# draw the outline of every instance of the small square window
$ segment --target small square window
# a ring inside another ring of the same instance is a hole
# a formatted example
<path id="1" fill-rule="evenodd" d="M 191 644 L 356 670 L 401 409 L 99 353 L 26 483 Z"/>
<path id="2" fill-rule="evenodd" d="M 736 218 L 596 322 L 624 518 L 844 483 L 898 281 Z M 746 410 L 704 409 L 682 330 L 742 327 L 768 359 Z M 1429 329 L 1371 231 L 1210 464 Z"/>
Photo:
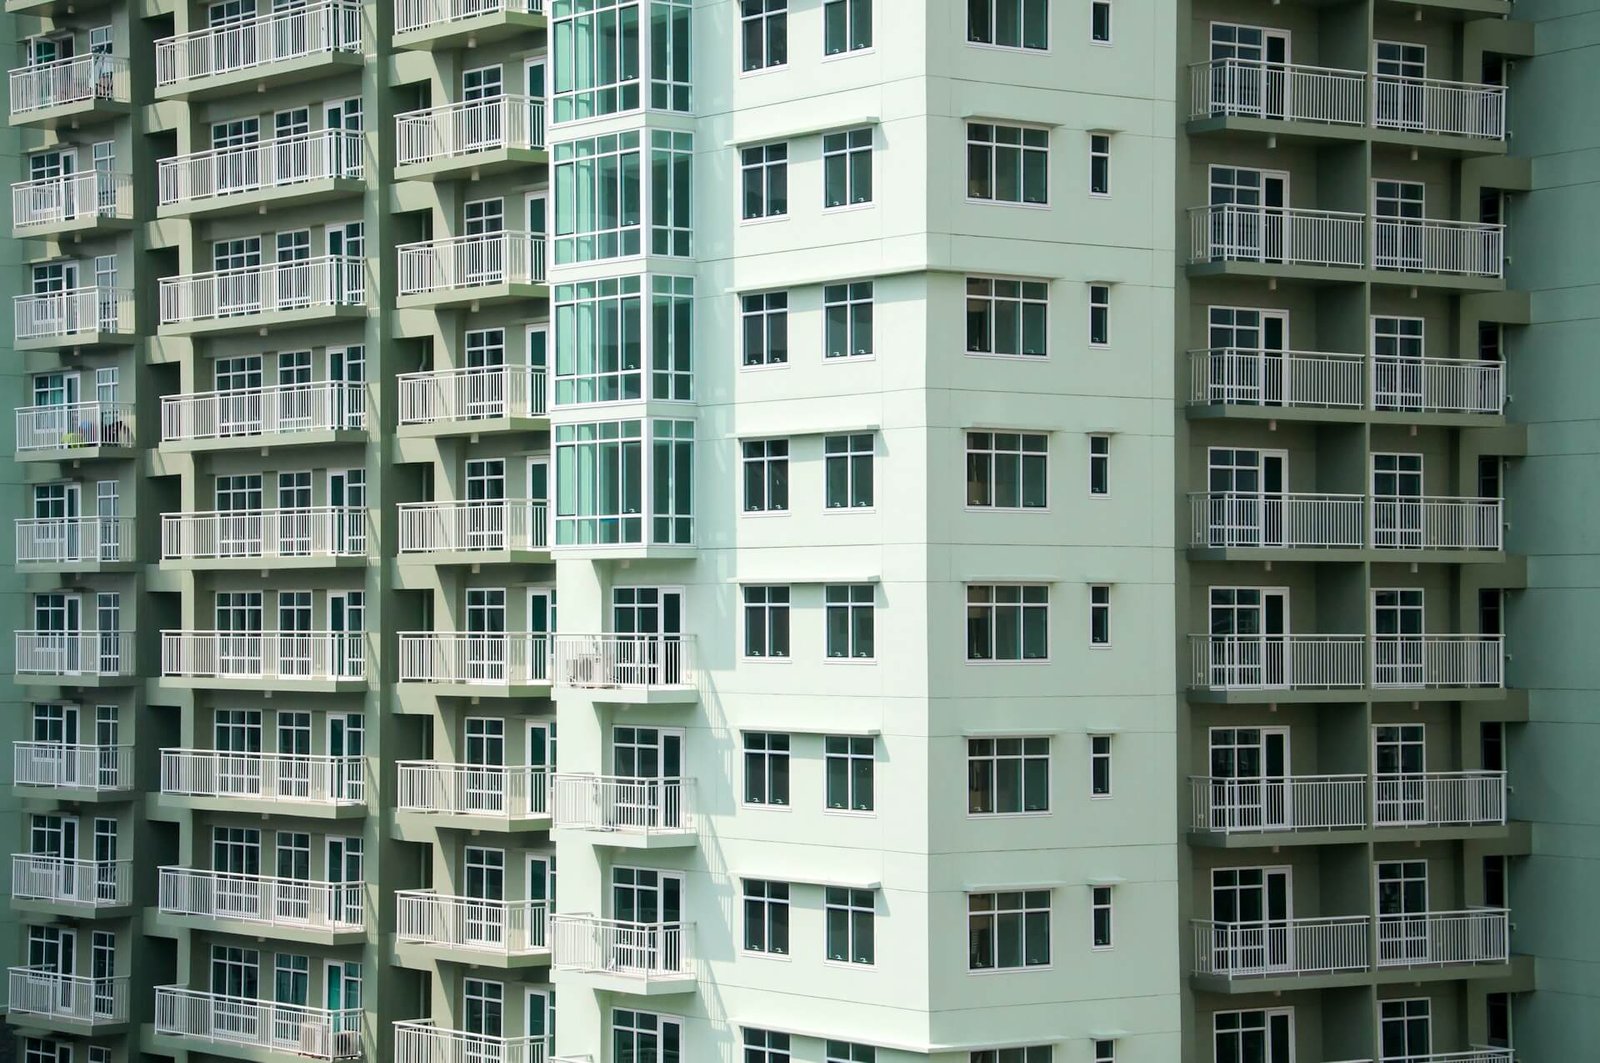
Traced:
<path id="1" fill-rule="evenodd" d="M 875 1050 L 872 1046 L 829 1040 L 825 1044 L 825 1056 L 824 1063 L 875 1063 Z"/>
<path id="2" fill-rule="evenodd" d="M 791 1063 L 790 1047 L 791 1039 L 789 1034 L 750 1028 L 744 1028 L 743 1033 L 743 1041 L 744 1051 L 742 1063 Z"/>
<path id="3" fill-rule="evenodd" d="M 1107 1039 L 1094 1040 L 1093 1051 L 1093 1063 L 1115 1063 L 1115 1041 Z"/>

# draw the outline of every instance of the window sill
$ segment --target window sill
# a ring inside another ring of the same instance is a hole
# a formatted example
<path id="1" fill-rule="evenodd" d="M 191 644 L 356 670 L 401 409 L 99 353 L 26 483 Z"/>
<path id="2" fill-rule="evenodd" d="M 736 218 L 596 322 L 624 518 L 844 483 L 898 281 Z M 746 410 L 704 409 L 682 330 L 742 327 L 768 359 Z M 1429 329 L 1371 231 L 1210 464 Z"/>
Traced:
<path id="1" fill-rule="evenodd" d="M 990 198 L 978 198 L 968 195 L 966 199 L 967 204 L 988 207 L 1014 207 L 1038 211 L 1051 209 L 1051 205 L 1048 201 L 1041 203 L 997 200 Z"/>

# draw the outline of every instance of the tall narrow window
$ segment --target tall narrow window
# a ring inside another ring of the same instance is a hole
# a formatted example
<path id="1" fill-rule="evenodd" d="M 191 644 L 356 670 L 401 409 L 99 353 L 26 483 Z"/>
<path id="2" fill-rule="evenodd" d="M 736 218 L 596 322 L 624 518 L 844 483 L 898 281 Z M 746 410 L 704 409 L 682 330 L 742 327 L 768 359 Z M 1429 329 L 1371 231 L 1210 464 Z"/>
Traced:
<path id="1" fill-rule="evenodd" d="M 789 955 L 789 922 L 790 892 L 788 883 L 761 880 L 744 879 L 743 886 L 744 928 L 744 947 L 746 951 L 778 955 Z"/>
<path id="2" fill-rule="evenodd" d="M 1095 44 L 1108 45 L 1112 42 L 1112 5 L 1111 0 L 1091 0 L 1091 42 Z"/>
<path id="3" fill-rule="evenodd" d="M 1090 736 L 1091 761 L 1090 765 L 1091 797 L 1102 798 L 1112 796 L 1112 763 L 1111 738 L 1107 734 Z"/>
<path id="4" fill-rule="evenodd" d="M 873 200 L 873 183 L 872 162 L 874 130 L 870 127 L 826 134 L 823 139 L 824 186 L 824 207 L 830 208 L 868 204 Z"/>
<path id="5" fill-rule="evenodd" d="M 1110 194 L 1110 136 L 1105 134 L 1091 134 L 1090 139 L 1090 190 L 1092 195 L 1105 196 Z"/>
<path id="6" fill-rule="evenodd" d="M 1113 890 L 1112 886 L 1093 886 L 1091 904 L 1092 912 L 1092 930 L 1093 948 L 1098 949 L 1107 949 L 1113 946 L 1113 909 L 1112 904 Z"/>
<path id="7" fill-rule="evenodd" d="M 1092 284 L 1089 288 L 1089 342 L 1091 346 L 1109 346 L 1110 285 Z"/>
<path id="8" fill-rule="evenodd" d="M 1098 647 L 1110 646 L 1110 605 L 1111 589 L 1109 585 L 1092 585 L 1090 589 L 1090 623 L 1091 645 Z"/>
<path id="9" fill-rule="evenodd" d="M 1089 437 L 1089 493 L 1093 496 L 1104 496 L 1109 494 L 1109 460 L 1110 436 L 1096 434 Z"/>

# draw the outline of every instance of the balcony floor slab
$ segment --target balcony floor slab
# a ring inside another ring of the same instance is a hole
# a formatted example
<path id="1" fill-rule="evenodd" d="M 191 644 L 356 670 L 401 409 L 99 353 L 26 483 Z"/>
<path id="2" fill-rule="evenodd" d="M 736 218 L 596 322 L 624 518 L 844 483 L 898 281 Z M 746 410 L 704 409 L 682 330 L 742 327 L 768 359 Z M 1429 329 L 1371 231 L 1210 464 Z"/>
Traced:
<path id="1" fill-rule="evenodd" d="M 276 941 L 285 941 L 327 947 L 342 947 L 362 944 L 368 940 L 365 929 L 331 929 L 285 923 L 265 923 L 246 920 L 167 913 L 153 906 L 143 909 L 142 930 L 149 936 L 173 939 L 179 939 L 190 932 L 222 933 Z"/>
<path id="2" fill-rule="evenodd" d="M 407 32 L 395 32 L 392 37 L 392 46 L 397 49 L 428 51 L 475 47 L 480 44 L 492 43 L 546 29 L 546 17 L 541 13 L 502 10 L 469 18 L 439 23 Z"/>
<path id="3" fill-rule="evenodd" d="M 92 98 L 54 106 L 35 109 L 22 114 L 11 114 L 10 125 L 14 127 L 27 126 L 52 129 L 75 129 L 85 125 L 93 125 L 125 117 L 133 112 L 130 103 L 100 98 Z"/>
<path id="4" fill-rule="evenodd" d="M 1190 561 L 1231 562 L 1312 563 L 1321 562 L 1358 564 L 1503 564 L 1508 556 L 1503 550 L 1458 549 L 1398 549 L 1359 547 L 1355 548 L 1201 547 L 1189 546 L 1186 553 Z"/>
<path id="5" fill-rule="evenodd" d="M 9 13 L 54 17 L 76 14 L 107 6 L 111 0 L 6 0 L 4 10 Z"/>
<path id="6" fill-rule="evenodd" d="M 251 214 L 273 210 L 288 209 L 360 195 L 365 192 L 365 182 L 354 178 L 324 178 L 162 205 L 157 208 L 157 218 L 212 218 L 238 214 Z"/>
<path id="7" fill-rule="evenodd" d="M 677 976 L 656 975 L 648 979 L 626 975 L 574 969 L 560 969 L 562 980 L 580 981 L 586 988 L 597 991 L 636 997 L 654 997 L 678 995 L 696 992 L 698 985 L 697 980 L 693 975 Z"/>
<path id="8" fill-rule="evenodd" d="M 14 452 L 14 459 L 20 463 L 73 463 L 108 460 L 134 460 L 140 455 L 138 449 L 130 446 L 87 446 L 21 450 Z"/>
<path id="9" fill-rule="evenodd" d="M 137 561 L 70 561 L 18 562 L 14 565 L 17 571 L 26 574 L 104 574 L 133 572 L 141 567 Z"/>
<path id="10" fill-rule="evenodd" d="M 1286 704 L 1372 702 L 1483 702 L 1504 700 L 1521 692 L 1495 687 L 1449 688 L 1399 688 L 1351 687 L 1346 688 L 1296 689 L 1275 689 L 1255 688 L 1224 690 L 1190 688 L 1185 696 L 1191 703 L 1222 704 Z"/>
<path id="11" fill-rule="evenodd" d="M 14 342 L 14 349 L 18 351 L 58 351 L 65 355 L 77 354 L 99 348 L 129 346 L 137 342 L 138 336 L 133 332 L 115 331 L 109 332 L 94 330 L 59 336 L 17 338 Z"/>
<path id="12" fill-rule="evenodd" d="M 82 1035 L 105 1036 L 119 1034 L 131 1028 L 129 1020 L 111 1021 L 107 1020 L 91 1021 L 77 1021 L 63 1017 L 25 1012 L 12 1007 L 7 1013 L 6 1020 L 10 1025 L 29 1031 L 36 1031 L 68 1035 Z"/>
<path id="13" fill-rule="evenodd" d="M 1412 288 L 1427 288 L 1471 292 L 1491 292 L 1504 290 L 1506 286 L 1504 278 L 1373 269 L 1362 267 L 1303 265 L 1257 261 L 1190 262 L 1186 268 L 1190 277 L 1226 276 L 1284 280 L 1300 280 L 1315 283 L 1366 283 Z"/>
<path id="14" fill-rule="evenodd" d="M 402 942 L 397 940 L 393 943 L 392 958 L 395 964 L 406 969 L 430 971 L 439 963 L 452 963 L 473 968 L 485 968 L 510 971 L 525 971 L 549 966 L 551 957 L 548 948 L 523 953 L 509 954 L 462 946 L 416 942 Z"/>
<path id="15" fill-rule="evenodd" d="M 1285 973 L 1231 978 L 1217 975 L 1192 974 L 1191 983 L 1196 990 L 1230 996 L 1291 992 L 1313 992 L 1322 990 L 1379 985 L 1415 984 L 1473 979 L 1507 979 L 1515 976 L 1517 964 L 1512 962 L 1526 957 L 1512 957 L 1512 961 L 1449 964 L 1445 965 L 1385 966 L 1372 969 L 1316 974 Z"/>
<path id="16" fill-rule="evenodd" d="M 1507 824 L 1494 825 L 1428 826 L 1293 830 L 1225 833 L 1194 830 L 1187 832 L 1188 844 L 1195 848 L 1218 849 L 1272 849 L 1315 846 L 1396 842 L 1484 841 L 1510 838 L 1511 830 Z"/>
<path id="17" fill-rule="evenodd" d="M 475 443 L 477 436 L 516 432 L 548 432 L 550 427 L 549 417 L 543 415 L 437 421 L 421 424 L 399 425 L 394 433 L 400 438 L 431 438 L 467 436 Z"/>
<path id="18" fill-rule="evenodd" d="M 160 685 L 168 688 L 188 690 L 221 690 L 278 693 L 356 693 L 370 689 L 366 678 L 339 679 L 329 678 L 307 679 L 283 679 L 179 676 L 164 675 L 159 678 Z"/>
<path id="19" fill-rule="evenodd" d="M 158 564 L 161 569 L 175 571 L 258 571 L 263 573 L 286 570 L 319 570 L 364 567 L 369 560 L 363 556 L 313 556 L 304 556 L 236 558 L 162 559 Z"/>
<path id="20" fill-rule="evenodd" d="M 141 1026 L 140 1047 L 144 1052 L 176 1059 L 188 1059 L 198 1055 L 256 1063 L 306 1063 L 307 1059 L 321 1058 L 303 1054 L 289 1047 L 278 1048 L 186 1036 L 158 1035 L 152 1023 Z"/>
<path id="21" fill-rule="evenodd" d="M 1268 137 L 1275 137 L 1281 145 L 1302 145 L 1323 142 L 1359 143 L 1366 142 L 1420 149 L 1460 157 L 1480 155 L 1505 155 L 1508 151 L 1506 140 L 1433 132 L 1411 131 L 1345 123 L 1333 123 L 1224 114 L 1190 119 L 1186 122 L 1186 132 L 1192 136 L 1227 136 L 1256 143 Z"/>
<path id="22" fill-rule="evenodd" d="M 218 74 L 189 78 L 154 88 L 155 100 L 201 100 L 238 96 L 251 92 L 260 92 L 283 84 L 303 82 L 313 77 L 327 76 L 348 70 L 359 71 L 363 63 L 363 56 L 357 52 L 331 51 L 268 63 Z"/>
<path id="23" fill-rule="evenodd" d="M 551 563 L 550 551 L 544 548 L 530 549 L 517 548 L 504 550 L 468 550 L 411 552 L 399 554 L 395 561 L 401 565 L 443 566 L 516 565 L 546 565 Z"/>
<path id="24" fill-rule="evenodd" d="M 356 445 L 364 444 L 368 438 L 368 432 L 358 429 L 334 429 L 299 432 L 280 432 L 199 439 L 175 440 L 164 440 L 157 447 L 159 452 L 175 454 L 247 450 L 258 451 L 264 454 L 274 448 L 295 446 Z"/>
<path id="25" fill-rule="evenodd" d="M 687 686 L 633 687 L 625 686 L 580 686 L 557 683 L 554 689 L 554 697 L 579 698 L 603 704 L 647 706 L 692 706 L 699 702 L 698 688 Z"/>
<path id="26" fill-rule="evenodd" d="M 365 306 L 338 305 L 318 305 L 296 309 L 282 310 L 265 313 L 254 313 L 192 321 L 160 324 L 158 334 L 162 336 L 189 336 L 256 333 L 264 335 L 277 330 L 323 325 L 338 321 L 365 319 L 369 312 Z"/>
<path id="27" fill-rule="evenodd" d="M 50 675 L 31 674 L 16 674 L 13 679 L 17 684 L 30 687 L 49 687 L 83 689 L 110 689 L 130 686 L 139 683 L 138 677 L 130 675 L 102 675 L 82 673 L 78 674 Z"/>
<path id="28" fill-rule="evenodd" d="M 86 804 L 105 804 L 124 803 L 138 799 L 139 794 L 132 789 L 110 790 L 73 786 L 35 786 L 14 784 L 9 788 L 13 796 L 24 801 L 31 800 L 48 802 L 54 806 L 63 803 Z"/>
<path id="29" fill-rule="evenodd" d="M 33 239 L 44 240 L 56 240 L 113 234 L 132 230 L 137 224 L 133 219 L 110 217 L 97 214 L 88 214 L 69 221 L 53 222 L 24 226 L 13 226 L 13 238 L 21 240 Z"/>
<path id="30" fill-rule="evenodd" d="M 508 282 L 497 284 L 441 289 L 415 294 L 397 296 L 396 309 L 459 309 L 475 311 L 480 308 L 530 300 L 549 300 L 549 286 L 539 283 Z"/>
<path id="31" fill-rule="evenodd" d="M 319 802 L 253 798 L 235 795 L 188 795 L 155 792 L 147 796 L 147 807 L 150 817 L 169 821 L 186 812 L 203 811 L 233 812 L 250 815 L 321 820 L 358 820 L 367 817 L 368 809 L 364 804 L 348 803 L 335 804 Z"/>
<path id="32" fill-rule="evenodd" d="M 547 815 L 522 818 L 512 818 L 459 813 L 400 811 L 394 811 L 391 836 L 397 840 L 412 842 L 437 843 L 439 830 L 459 830 L 473 833 L 519 835 L 547 832 L 551 826 L 551 818 Z"/>
<path id="33" fill-rule="evenodd" d="M 552 837 L 567 838 L 597 846 L 635 850 L 658 850 L 692 848 L 698 845 L 698 835 L 693 831 L 681 831 L 642 833 L 629 831 L 610 831 L 596 828 L 578 827 L 556 827 L 551 830 Z"/>
<path id="34" fill-rule="evenodd" d="M 93 905 L 17 897 L 13 894 L 10 904 L 15 911 L 48 916 L 84 920 L 128 918 L 134 910 L 132 903 L 111 905 Z"/>
<path id="35" fill-rule="evenodd" d="M 548 165 L 548 153 L 542 148 L 497 148 L 486 151 L 435 159 L 423 162 L 395 166 L 393 176 L 395 181 L 451 179 L 456 178 L 475 179 L 480 176 L 534 166 Z"/>
<path id="36" fill-rule="evenodd" d="M 1504 414 L 1447 413 L 1395 410 L 1377 410 L 1325 407 L 1207 404 L 1192 404 L 1186 407 L 1186 417 L 1191 420 L 1235 420 L 1362 424 L 1388 424 L 1405 426 L 1467 428 L 1504 428 L 1507 424 Z"/>

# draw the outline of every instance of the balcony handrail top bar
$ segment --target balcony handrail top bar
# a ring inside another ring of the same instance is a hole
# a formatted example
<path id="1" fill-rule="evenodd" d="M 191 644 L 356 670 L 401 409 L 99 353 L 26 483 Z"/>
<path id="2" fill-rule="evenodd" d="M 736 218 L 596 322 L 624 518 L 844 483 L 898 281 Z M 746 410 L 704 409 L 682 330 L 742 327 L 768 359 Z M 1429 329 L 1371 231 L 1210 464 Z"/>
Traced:
<path id="1" fill-rule="evenodd" d="M 1364 79 L 1368 76 L 1366 72 L 1360 70 L 1312 65 L 1288 62 L 1275 62 L 1263 60 L 1255 60 L 1238 57 L 1223 57 L 1190 63 L 1191 70 L 1201 70 L 1218 67 L 1235 67 L 1251 69 L 1266 69 L 1342 76 L 1354 79 Z"/>
<path id="2" fill-rule="evenodd" d="M 92 169 L 14 182 L 10 186 L 13 191 L 24 191 L 56 185 L 72 183 L 97 183 L 103 180 L 108 180 L 114 184 L 132 181 L 132 173 L 125 171 L 112 171 Z"/>
<path id="3" fill-rule="evenodd" d="M 1288 206 L 1279 207 L 1260 205 L 1232 204 L 1203 204 L 1188 208 L 1191 215 L 1214 212 L 1260 214 L 1271 214 L 1279 216 L 1292 216 L 1311 217 L 1353 221 L 1366 219 L 1369 215 L 1364 212 L 1336 211 Z"/>
<path id="4" fill-rule="evenodd" d="M 164 286 L 176 286 L 180 284 L 264 275 L 286 269 L 304 269 L 324 263 L 339 266 L 364 263 L 364 258 L 340 254 L 328 254 L 290 261 L 263 261 L 259 266 L 241 267 L 162 277 L 159 282 Z"/>
<path id="5" fill-rule="evenodd" d="M 1223 346 L 1190 348 L 1188 352 L 1191 356 L 1214 354 L 1224 354 L 1257 357 L 1294 357 L 1340 361 L 1361 362 L 1368 358 L 1365 354 L 1346 352 L 1333 352 L 1292 349 L 1279 350 L 1271 349 Z"/>
<path id="6" fill-rule="evenodd" d="M 47 292 L 25 293 L 14 296 L 14 303 L 20 305 L 28 302 L 81 296 L 91 293 L 104 293 L 113 294 L 120 299 L 132 299 L 133 289 L 129 288 L 100 285 L 85 285 L 76 288 Z"/>
<path id="7" fill-rule="evenodd" d="M 555 637 L 547 633 L 527 632 L 481 632 L 459 631 L 402 631 L 397 634 L 403 639 L 476 639 L 487 640 L 491 639 L 546 640 Z"/>
<path id="8" fill-rule="evenodd" d="M 22 974 L 34 977 L 43 977 L 74 984 L 88 984 L 128 983 L 130 975 L 104 975 L 100 976 L 69 974 L 49 969 L 41 965 L 20 964 L 7 967 L 8 972 L 15 974 Z"/>
<path id="9" fill-rule="evenodd" d="M 365 883 L 361 881 L 330 881 L 225 871 L 214 869 L 196 868 L 179 865 L 158 865 L 158 873 L 231 879 L 253 883 L 272 884 L 287 884 L 297 887 L 326 887 L 330 889 L 364 888 Z"/>
<path id="10" fill-rule="evenodd" d="M 268 24 L 300 18 L 325 10 L 341 10 L 358 16 L 362 7 L 357 0 L 313 0 L 305 5 L 270 11 L 239 20 L 202 28 L 158 39 L 154 43 L 155 49 L 172 48 L 193 42 L 226 35 L 237 35 Z M 331 43 L 327 50 L 337 50 Z"/>
<path id="11" fill-rule="evenodd" d="M 1193 918 L 1191 924 L 1198 927 L 1207 927 L 1223 931 L 1256 932 L 1265 927 L 1286 927 L 1306 925 L 1356 925 L 1370 923 L 1373 917 L 1363 914 L 1329 916 L 1298 916 L 1285 919 L 1272 919 L 1244 920 L 1231 922 L 1213 919 Z M 1433 913 L 1414 913 L 1394 918 L 1416 918 Z"/>
<path id="12" fill-rule="evenodd" d="M 494 232 L 437 238 L 398 245 L 396 249 L 397 253 L 417 253 L 457 246 L 465 246 L 473 244 L 517 240 L 542 239 L 542 234 L 531 234 L 513 230 L 501 230 Z"/>
<path id="13" fill-rule="evenodd" d="M 395 117 L 397 121 L 425 119 L 459 110 L 483 108 L 500 104 L 524 105 L 537 104 L 542 106 L 544 100 L 536 100 L 525 95 L 510 93 L 473 100 L 458 101 L 397 113 Z"/>
<path id="14" fill-rule="evenodd" d="M 395 897 L 402 898 L 427 899 L 437 901 L 503 908 L 545 908 L 549 904 L 548 900 L 505 898 L 480 898 L 461 895 L 441 893 L 435 887 L 395 890 Z"/>
<path id="15" fill-rule="evenodd" d="M 363 387 L 363 382 L 330 379 L 286 384 L 266 384 L 254 387 L 169 394 L 161 397 L 162 404 L 176 404 L 201 400 L 217 400 L 311 391 L 324 388 L 337 389 L 359 389 Z"/>
<path id="16" fill-rule="evenodd" d="M 337 128 L 326 128 L 309 132 L 275 137 L 250 143 L 203 150 L 164 158 L 158 161 L 158 166 L 165 170 L 175 169 L 181 166 L 211 159 L 235 158 L 321 140 L 347 140 L 353 143 L 364 143 L 363 135 L 360 131 Z"/>
<path id="17" fill-rule="evenodd" d="M 74 65 L 97 66 L 126 69 L 128 65 L 128 57 L 106 52 L 90 52 L 39 63 L 29 63 L 17 68 L 13 68 L 8 72 L 14 77 L 23 74 L 64 70 Z"/>
<path id="18" fill-rule="evenodd" d="M 174 756 L 187 756 L 207 758 L 256 759 L 312 764 L 363 763 L 365 759 L 360 755 L 311 754 L 283 753 L 268 751 L 252 751 L 242 752 L 184 747 L 165 747 L 160 750 L 163 757 Z"/>
<path id="19" fill-rule="evenodd" d="M 1473 91 L 1488 95 L 1506 95 L 1507 86 L 1477 82 L 1393 74 L 1370 73 L 1366 75 L 1375 81 L 1387 84 L 1413 85 L 1426 87 Z"/>
<path id="20" fill-rule="evenodd" d="M 74 858 L 42 853 L 16 852 L 12 854 L 13 860 L 22 860 L 47 861 L 65 865 L 69 864 L 74 866 L 87 867 L 111 867 L 131 865 L 132 859 L 112 859 Z"/>
<path id="21" fill-rule="evenodd" d="M 134 404 L 130 402 L 89 400 L 81 400 L 73 403 L 47 404 L 15 407 L 16 414 L 36 414 L 46 412 L 57 412 L 87 410 L 108 410 L 133 412 Z"/>
<path id="22" fill-rule="evenodd" d="M 278 507 L 235 510 L 189 511 L 161 514 L 164 522 L 174 522 L 199 519 L 226 518 L 263 518 L 282 515 L 291 516 L 334 514 L 358 514 L 367 512 L 365 507 L 323 505 L 300 507 Z"/>
<path id="23" fill-rule="evenodd" d="M 434 1019 L 418 1019 L 414 1020 L 394 1020 L 393 1025 L 397 1031 L 413 1032 L 463 1040 L 476 1044 L 501 1046 L 543 1044 L 543 1038 L 532 1036 L 497 1036 L 436 1026 Z M 487 1056 L 484 1063 L 488 1063 Z"/>
<path id="24" fill-rule="evenodd" d="M 546 370 L 542 367 L 511 363 L 478 367 L 465 367 L 443 368 L 396 374 L 396 379 L 403 382 L 407 381 L 425 383 L 441 378 L 465 377 L 483 375 L 498 374 L 503 372 L 524 373 L 542 373 Z"/>
<path id="25" fill-rule="evenodd" d="M 1235 785 L 1246 787 L 1298 782 L 1331 782 L 1368 781 L 1372 776 L 1360 773 L 1346 773 L 1342 774 L 1294 774 L 1278 777 L 1242 778 L 1232 778 L 1200 774 L 1189 775 L 1190 780 L 1196 782 L 1211 782 L 1223 785 Z M 1415 778 L 1420 776 L 1404 775 L 1396 778 Z"/>

